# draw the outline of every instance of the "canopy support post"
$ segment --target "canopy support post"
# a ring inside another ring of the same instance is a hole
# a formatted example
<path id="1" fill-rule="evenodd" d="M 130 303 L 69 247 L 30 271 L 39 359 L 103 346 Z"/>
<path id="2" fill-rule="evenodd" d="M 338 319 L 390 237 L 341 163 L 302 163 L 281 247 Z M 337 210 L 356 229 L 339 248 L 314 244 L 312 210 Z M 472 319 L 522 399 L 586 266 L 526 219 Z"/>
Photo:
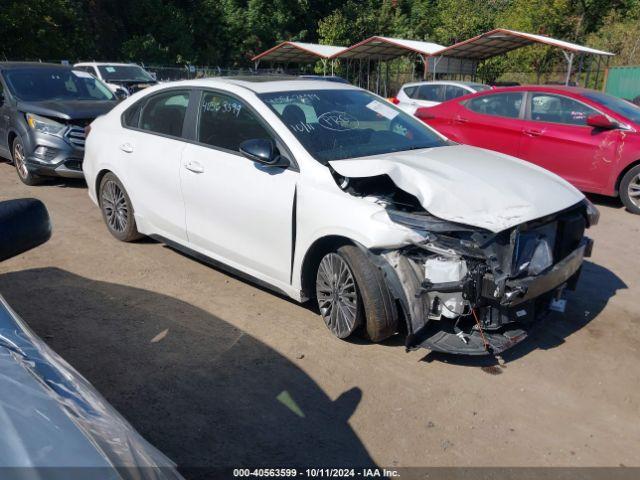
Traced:
<path id="1" fill-rule="evenodd" d="M 598 87 L 599 79 L 600 75 L 601 57 L 599 56 L 598 55 L 597 60 L 595 76 L 594 85 L 594 89 L 598 89 Z"/>
<path id="2" fill-rule="evenodd" d="M 574 52 L 568 53 L 564 50 L 562 50 L 563 53 L 567 62 L 567 72 L 565 81 L 565 85 L 569 85 L 574 57 Z"/>
<path id="3" fill-rule="evenodd" d="M 602 91 L 605 92 L 609 70 L 609 66 L 611 57 L 607 55 L 605 66 L 605 70 L 603 76 L 603 80 Z"/>
<path id="4" fill-rule="evenodd" d="M 424 55 L 420 55 L 421 60 L 422 58 L 423 66 L 423 80 L 425 80 L 427 79 L 428 71 L 428 57 Z"/>
<path id="5" fill-rule="evenodd" d="M 589 88 L 589 83 L 591 71 L 591 69 L 593 61 L 592 57 L 590 57 L 587 62 L 586 73 L 585 82 L 584 84 L 585 88 Z"/>
<path id="6" fill-rule="evenodd" d="M 437 66 L 442 59 L 444 57 L 441 55 L 442 56 L 434 57 L 433 74 L 433 80 L 436 80 L 436 76 Z"/>
<path id="7" fill-rule="evenodd" d="M 389 61 L 388 59 L 385 63 L 385 75 L 384 92 L 384 96 L 386 97 L 390 96 L 388 95 L 389 89 Z"/>
<path id="8" fill-rule="evenodd" d="M 579 57 L 578 72 L 577 70 L 576 85 L 579 86 L 580 84 L 580 79 L 582 72 L 583 68 L 584 54 L 580 54 Z"/>

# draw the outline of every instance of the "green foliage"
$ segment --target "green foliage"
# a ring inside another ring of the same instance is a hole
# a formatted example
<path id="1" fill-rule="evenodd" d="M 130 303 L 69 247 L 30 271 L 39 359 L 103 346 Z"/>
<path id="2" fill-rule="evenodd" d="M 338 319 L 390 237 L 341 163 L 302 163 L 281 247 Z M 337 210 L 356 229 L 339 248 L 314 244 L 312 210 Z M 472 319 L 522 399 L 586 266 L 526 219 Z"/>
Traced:
<path id="1" fill-rule="evenodd" d="M 599 30 L 591 34 L 587 37 L 587 41 L 595 48 L 602 49 L 618 53 L 612 60 L 612 66 L 625 65 L 640 65 L 640 7 L 629 14 L 625 15 L 619 12 L 612 12 L 603 19 L 603 24 Z"/>
<path id="2" fill-rule="evenodd" d="M 299 0 L 2 0 L 0 7 L 1 56 L 8 59 L 79 60 L 127 60 L 150 63 L 248 66 L 250 57 L 284 40 L 295 40 L 337 45 L 350 45 L 373 35 L 428 40 L 445 45 L 471 37 L 493 28 L 500 27 L 545 34 L 570 41 L 582 42 L 620 54 L 614 58 L 615 64 L 640 63 L 640 0 Z M 558 50 L 538 47 L 519 50 L 503 57 L 484 62 L 480 70 L 486 78 L 497 78 L 506 70 L 543 76 L 564 61 Z"/>

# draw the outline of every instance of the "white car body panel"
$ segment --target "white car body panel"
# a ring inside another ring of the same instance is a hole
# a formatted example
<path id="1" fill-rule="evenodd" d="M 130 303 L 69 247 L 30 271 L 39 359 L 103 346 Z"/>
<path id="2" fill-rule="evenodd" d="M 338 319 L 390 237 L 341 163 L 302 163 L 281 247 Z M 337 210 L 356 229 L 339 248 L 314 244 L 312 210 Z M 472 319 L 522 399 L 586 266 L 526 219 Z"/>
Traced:
<path id="1" fill-rule="evenodd" d="M 187 237 L 182 189 L 180 181 L 181 155 L 186 146 L 184 142 L 175 139 L 154 135 L 152 140 L 148 138 L 150 134 L 128 129 L 122 129 L 123 131 L 114 153 L 120 160 L 121 172 L 136 188 L 127 192 L 136 208 L 136 221 L 146 233 L 155 231 L 175 241 L 186 241 Z M 122 149 L 131 149 L 131 152 L 126 152 Z"/>
<path id="2" fill-rule="evenodd" d="M 345 237 L 367 248 L 401 246 L 420 239 L 416 231 L 391 221 L 385 213 L 385 208 L 374 199 L 353 196 L 341 190 L 328 168 L 314 159 L 275 114 L 257 97 L 256 93 L 295 90 L 321 90 L 358 89 L 350 85 L 319 81 L 244 82 L 231 80 L 201 79 L 153 86 L 124 100 L 108 114 L 96 120 L 88 137 L 83 168 L 91 197 L 97 204 L 96 181 L 101 171 L 111 171 L 121 180 L 130 196 L 141 233 L 161 236 L 268 284 L 297 300 L 305 299 L 302 289 L 302 273 L 305 256 L 316 240 L 331 236 Z M 388 174 L 396 184 L 430 206 L 433 215 L 497 231 L 538 216 L 554 212 L 580 201 L 582 194 L 556 176 L 530 164 L 499 154 L 470 147 L 446 146 L 433 149 L 380 156 L 375 158 L 333 161 L 330 166 L 343 175 L 357 177 Z M 234 94 L 252 106 L 277 133 L 290 150 L 299 167 L 299 172 L 291 169 L 273 172 L 237 154 L 223 153 L 217 149 L 123 128 L 120 122 L 121 114 L 138 99 L 170 86 L 216 89 Z M 144 161 L 119 151 L 119 145 L 131 141 L 135 151 L 146 151 Z M 190 162 L 199 162 L 205 172 L 196 173 L 184 167 Z M 509 185 L 518 175 L 527 175 L 528 184 Z M 185 237 L 178 220 L 182 209 Z M 161 157 L 165 163 L 156 165 Z"/>
<path id="3" fill-rule="evenodd" d="M 182 153 L 182 167 L 180 171 L 189 243 L 201 250 L 256 272 L 260 272 L 281 283 L 288 283 L 290 277 L 292 208 L 299 173 L 289 169 L 277 171 L 241 158 L 234 154 L 204 146 L 188 144 Z M 200 172 L 189 170 L 195 164 Z"/>
<path id="4" fill-rule="evenodd" d="M 550 172 L 524 161 L 487 150 L 461 145 L 408 152 L 401 152 L 351 160 L 330 161 L 331 166 L 340 174 L 347 177 L 367 177 L 377 175 L 388 175 L 398 187 L 415 196 L 429 213 L 442 219 L 486 229 L 496 233 L 525 222 L 551 214 L 574 205 L 584 199 L 584 195 L 568 183 Z"/>

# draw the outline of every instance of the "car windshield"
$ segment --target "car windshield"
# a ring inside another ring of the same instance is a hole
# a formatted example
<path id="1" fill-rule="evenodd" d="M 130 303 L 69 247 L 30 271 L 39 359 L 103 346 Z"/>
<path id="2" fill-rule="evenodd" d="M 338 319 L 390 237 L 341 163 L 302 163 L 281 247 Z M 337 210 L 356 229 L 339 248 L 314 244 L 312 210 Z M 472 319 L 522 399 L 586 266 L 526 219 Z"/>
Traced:
<path id="1" fill-rule="evenodd" d="M 27 68 L 6 71 L 3 75 L 12 94 L 21 100 L 31 102 L 57 100 L 84 100 L 88 101 L 105 100 L 115 100 L 114 96 L 104 84 L 89 74 L 85 72 L 61 68 Z"/>
<path id="2" fill-rule="evenodd" d="M 584 94 L 585 97 L 591 100 L 601 104 L 611 110 L 635 123 L 640 125 L 640 107 L 635 105 L 632 103 L 622 99 L 606 94 L 598 92 L 589 92 Z"/>
<path id="3" fill-rule="evenodd" d="M 313 157 L 322 163 L 329 161 L 441 146 L 445 145 L 446 141 L 418 120 L 371 94 L 362 90 L 340 89 L 338 90 L 309 90 L 268 93 L 259 95 L 263 102 L 273 110 Z"/>
<path id="4" fill-rule="evenodd" d="M 135 65 L 100 65 L 98 68 L 103 79 L 108 82 L 113 81 L 149 82 L 153 82 L 155 81 L 148 72 L 139 66 Z"/>

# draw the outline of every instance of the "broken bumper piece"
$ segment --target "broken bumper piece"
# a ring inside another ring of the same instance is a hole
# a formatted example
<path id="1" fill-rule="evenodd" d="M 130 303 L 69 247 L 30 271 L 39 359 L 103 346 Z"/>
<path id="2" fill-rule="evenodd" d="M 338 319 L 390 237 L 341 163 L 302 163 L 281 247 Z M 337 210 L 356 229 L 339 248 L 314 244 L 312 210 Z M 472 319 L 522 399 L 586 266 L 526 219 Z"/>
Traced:
<path id="1" fill-rule="evenodd" d="M 564 259 L 555 265 L 547 272 L 543 274 L 518 280 L 507 281 L 505 293 L 500 301 L 502 305 L 506 305 L 513 306 L 529 300 L 534 299 L 541 295 L 570 280 L 577 281 L 577 277 L 572 279 L 580 269 L 584 258 L 590 256 L 593 243 L 591 239 L 585 237 L 581 243 L 580 247 L 575 250 Z M 494 288 L 492 292 L 489 284 L 489 291 L 483 288 L 483 294 L 488 298 L 493 298 Z"/>
<path id="2" fill-rule="evenodd" d="M 561 295 L 565 289 L 574 289 L 578 279 L 583 259 L 590 256 L 593 242 L 587 238 L 583 238 L 579 247 L 542 274 L 515 280 L 508 280 L 502 288 L 495 284 L 490 274 L 486 274 L 482 279 L 482 287 L 478 292 L 477 302 L 469 314 L 453 318 L 442 317 L 438 320 L 427 321 L 422 328 L 409 335 L 407 341 L 407 349 L 427 348 L 431 350 L 454 354 L 477 355 L 498 354 L 514 346 L 524 340 L 538 323 L 550 310 L 550 304 Z M 428 296 L 430 292 L 456 291 L 455 281 L 444 284 L 429 284 L 418 293 L 416 298 Z M 465 292 L 464 282 L 459 282 L 460 288 L 466 297 L 470 292 Z"/>

